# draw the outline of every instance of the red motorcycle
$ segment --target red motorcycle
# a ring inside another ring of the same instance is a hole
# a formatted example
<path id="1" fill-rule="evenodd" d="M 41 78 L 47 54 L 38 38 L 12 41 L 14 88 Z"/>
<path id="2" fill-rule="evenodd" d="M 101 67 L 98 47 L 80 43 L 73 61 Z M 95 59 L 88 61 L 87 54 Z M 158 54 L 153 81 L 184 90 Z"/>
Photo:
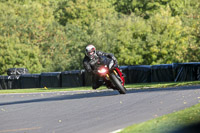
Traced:
<path id="1" fill-rule="evenodd" d="M 114 90 L 118 90 L 120 94 L 126 94 L 126 88 L 124 87 L 125 81 L 125 79 L 122 73 L 118 67 L 115 65 L 113 60 L 108 58 L 104 56 L 101 56 L 99 62 L 98 61 L 97 71 L 97 75 L 98 73 L 101 78 L 102 78 L 104 82 L 108 89 L 109 88 L 110 88 Z"/>

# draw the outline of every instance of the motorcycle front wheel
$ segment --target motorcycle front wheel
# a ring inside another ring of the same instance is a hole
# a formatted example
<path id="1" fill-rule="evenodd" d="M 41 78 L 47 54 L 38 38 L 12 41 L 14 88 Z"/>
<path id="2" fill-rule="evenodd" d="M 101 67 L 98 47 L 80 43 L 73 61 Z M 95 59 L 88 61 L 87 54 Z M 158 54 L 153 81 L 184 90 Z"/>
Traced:
<path id="1" fill-rule="evenodd" d="M 121 83 L 114 73 L 111 73 L 110 76 L 110 78 L 112 82 L 117 88 L 120 94 L 126 94 L 126 89 L 125 88 Z"/>

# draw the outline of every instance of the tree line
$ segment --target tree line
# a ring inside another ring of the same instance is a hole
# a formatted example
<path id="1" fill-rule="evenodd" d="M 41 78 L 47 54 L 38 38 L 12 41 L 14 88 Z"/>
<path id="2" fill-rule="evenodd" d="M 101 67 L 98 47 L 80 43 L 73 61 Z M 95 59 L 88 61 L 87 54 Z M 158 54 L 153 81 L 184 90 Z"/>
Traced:
<path id="1" fill-rule="evenodd" d="M 175 63 L 192 62 L 199 62 L 200 58 L 200 0 L 0 0 L 0 7 L 0 75 L 6 74 L 7 69 L 15 67 L 23 67 L 28 69 L 30 73 L 35 73 L 61 71 L 83 69 L 82 61 L 85 53 L 85 46 L 88 44 L 94 44 L 98 50 L 114 54 L 118 60 L 119 65 L 150 65 Z"/>

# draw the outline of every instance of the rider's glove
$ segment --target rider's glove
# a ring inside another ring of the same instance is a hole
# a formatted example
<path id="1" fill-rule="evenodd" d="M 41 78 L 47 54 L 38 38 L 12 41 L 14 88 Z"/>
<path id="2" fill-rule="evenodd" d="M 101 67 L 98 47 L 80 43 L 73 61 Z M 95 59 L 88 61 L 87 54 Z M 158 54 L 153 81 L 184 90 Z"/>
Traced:
<path id="1" fill-rule="evenodd" d="M 116 64 L 114 64 L 114 67 L 119 68 L 119 66 L 116 62 Z"/>

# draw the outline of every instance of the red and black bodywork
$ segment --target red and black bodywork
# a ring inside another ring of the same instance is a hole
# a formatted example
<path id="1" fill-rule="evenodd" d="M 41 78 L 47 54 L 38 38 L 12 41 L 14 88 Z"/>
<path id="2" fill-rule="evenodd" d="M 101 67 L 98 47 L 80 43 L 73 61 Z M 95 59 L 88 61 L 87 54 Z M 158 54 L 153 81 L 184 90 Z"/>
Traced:
<path id="1" fill-rule="evenodd" d="M 108 88 L 115 89 L 113 90 L 118 90 L 120 94 L 125 94 L 126 92 L 126 88 L 124 87 L 125 81 L 125 79 L 122 72 L 120 70 L 116 65 L 113 60 L 106 57 L 100 57 L 100 59 L 97 69 L 97 75 L 98 73 L 100 77 L 102 77 L 104 82 L 107 87 Z"/>

